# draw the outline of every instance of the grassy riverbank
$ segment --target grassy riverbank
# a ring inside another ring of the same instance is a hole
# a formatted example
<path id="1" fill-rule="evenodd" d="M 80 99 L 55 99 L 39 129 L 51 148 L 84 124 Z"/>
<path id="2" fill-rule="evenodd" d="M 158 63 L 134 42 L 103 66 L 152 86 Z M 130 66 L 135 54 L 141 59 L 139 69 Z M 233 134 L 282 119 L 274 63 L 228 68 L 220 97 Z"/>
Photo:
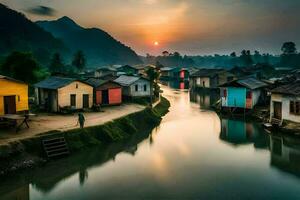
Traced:
<path id="1" fill-rule="evenodd" d="M 7 145 L 0 146 L 0 174 L 6 174 L 10 172 L 22 169 L 29 168 L 41 165 L 47 162 L 45 154 L 42 145 L 42 139 L 61 136 L 65 137 L 71 153 L 82 150 L 89 147 L 97 145 L 99 146 L 119 141 L 125 140 L 134 134 L 137 134 L 142 131 L 153 128 L 159 124 L 162 118 L 168 111 L 170 104 L 168 100 L 164 98 L 161 98 L 161 102 L 155 107 L 153 109 L 147 108 L 139 112 L 133 113 L 126 116 L 98 126 L 89 127 L 84 129 L 75 129 L 63 132 L 55 131 L 44 133 L 34 137 L 11 143 Z"/>

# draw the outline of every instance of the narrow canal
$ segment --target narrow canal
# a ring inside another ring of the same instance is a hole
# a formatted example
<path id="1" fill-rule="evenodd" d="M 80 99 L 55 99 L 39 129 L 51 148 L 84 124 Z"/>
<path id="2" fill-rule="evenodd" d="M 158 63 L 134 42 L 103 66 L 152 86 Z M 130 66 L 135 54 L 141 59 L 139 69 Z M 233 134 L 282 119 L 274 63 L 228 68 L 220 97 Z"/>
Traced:
<path id="1" fill-rule="evenodd" d="M 164 96 L 168 98 L 171 103 L 170 112 L 164 117 L 160 126 L 154 129 L 150 135 L 146 133 L 134 137 L 130 140 L 122 143 L 112 145 L 103 150 L 93 149 L 51 163 L 42 169 L 18 175 L 0 182 L 0 199 L 61 200 L 98 199 L 266 199 L 300 199 L 300 141 L 287 136 L 270 136 L 259 125 L 236 120 L 220 119 L 217 114 L 202 107 L 202 96 L 197 94 L 191 94 L 187 91 L 164 88 Z"/>

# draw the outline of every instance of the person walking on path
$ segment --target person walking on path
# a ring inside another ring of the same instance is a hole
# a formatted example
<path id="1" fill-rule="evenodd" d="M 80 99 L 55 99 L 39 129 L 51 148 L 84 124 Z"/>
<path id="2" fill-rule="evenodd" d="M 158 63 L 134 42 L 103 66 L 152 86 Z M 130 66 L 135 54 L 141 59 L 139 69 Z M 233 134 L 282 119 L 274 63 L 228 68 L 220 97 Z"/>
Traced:
<path id="1" fill-rule="evenodd" d="M 78 113 L 78 121 L 80 125 L 80 128 L 84 128 L 85 118 L 83 114 L 82 113 Z"/>

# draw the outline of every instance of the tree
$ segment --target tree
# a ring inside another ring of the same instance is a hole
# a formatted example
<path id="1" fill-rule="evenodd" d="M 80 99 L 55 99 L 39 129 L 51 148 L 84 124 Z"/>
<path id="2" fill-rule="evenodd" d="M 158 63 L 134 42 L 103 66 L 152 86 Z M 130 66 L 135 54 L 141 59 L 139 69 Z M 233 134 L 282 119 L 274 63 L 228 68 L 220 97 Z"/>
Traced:
<path id="1" fill-rule="evenodd" d="M 158 84 L 159 76 L 160 78 L 160 73 L 158 69 L 151 67 L 150 66 L 146 72 L 148 78 L 150 82 L 150 105 L 152 108 L 153 100 L 153 92 L 155 95 L 159 94 L 159 91 L 156 90 L 159 90 Z M 153 89 L 154 87 L 155 91 Z"/>
<path id="2" fill-rule="evenodd" d="M 253 64 L 253 60 L 252 59 L 250 50 L 243 50 L 241 53 L 240 59 L 242 63 L 244 66 L 248 66 Z"/>
<path id="3" fill-rule="evenodd" d="M 86 64 L 86 60 L 84 55 L 82 51 L 79 51 L 75 53 L 74 56 L 72 63 L 72 65 L 78 69 L 80 71 L 81 71 L 85 68 Z"/>
<path id="4" fill-rule="evenodd" d="M 232 52 L 230 55 L 231 57 L 236 58 L 237 57 L 235 52 Z"/>
<path id="5" fill-rule="evenodd" d="M 49 69 L 52 74 L 54 73 L 63 72 L 64 70 L 64 65 L 62 61 L 62 59 L 59 53 L 55 53 L 52 58 L 51 61 L 49 68 Z"/>
<path id="6" fill-rule="evenodd" d="M 296 45 L 294 42 L 286 42 L 282 45 L 281 49 L 284 55 L 285 54 L 295 54 L 297 52 Z"/>
<path id="7" fill-rule="evenodd" d="M 33 57 L 31 53 L 18 52 L 16 51 L 10 54 L 4 61 L 4 62 L 1 66 L 1 72 L 2 74 L 25 82 L 31 84 L 37 82 L 38 78 L 39 67 L 37 63 Z"/>

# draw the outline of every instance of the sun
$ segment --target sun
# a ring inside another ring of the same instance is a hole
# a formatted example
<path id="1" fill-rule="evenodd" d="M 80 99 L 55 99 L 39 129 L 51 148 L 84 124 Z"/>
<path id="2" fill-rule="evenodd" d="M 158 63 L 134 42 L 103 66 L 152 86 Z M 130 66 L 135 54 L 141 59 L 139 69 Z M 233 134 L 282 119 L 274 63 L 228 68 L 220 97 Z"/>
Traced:
<path id="1" fill-rule="evenodd" d="M 158 40 L 157 42 L 156 40 L 154 43 L 155 46 L 158 46 L 159 44 Z"/>

